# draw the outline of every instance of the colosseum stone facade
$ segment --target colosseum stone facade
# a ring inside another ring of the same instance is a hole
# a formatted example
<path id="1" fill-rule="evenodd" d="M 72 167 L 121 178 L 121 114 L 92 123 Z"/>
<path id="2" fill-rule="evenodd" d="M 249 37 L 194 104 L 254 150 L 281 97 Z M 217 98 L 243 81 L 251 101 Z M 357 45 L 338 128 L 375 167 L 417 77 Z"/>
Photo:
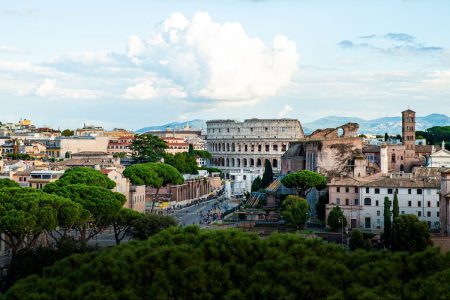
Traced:
<path id="1" fill-rule="evenodd" d="M 258 174 L 262 174 L 264 169 L 264 164 L 266 159 L 271 161 L 274 173 L 279 173 L 281 169 L 281 156 L 286 152 L 289 147 L 289 143 L 304 137 L 303 130 L 299 121 L 294 119 L 248 119 L 243 122 L 239 122 L 232 120 L 215 120 L 207 121 L 207 144 L 208 150 L 212 155 L 211 164 L 224 172 L 226 178 L 234 179 L 234 174 L 240 173 L 245 175 Z"/>

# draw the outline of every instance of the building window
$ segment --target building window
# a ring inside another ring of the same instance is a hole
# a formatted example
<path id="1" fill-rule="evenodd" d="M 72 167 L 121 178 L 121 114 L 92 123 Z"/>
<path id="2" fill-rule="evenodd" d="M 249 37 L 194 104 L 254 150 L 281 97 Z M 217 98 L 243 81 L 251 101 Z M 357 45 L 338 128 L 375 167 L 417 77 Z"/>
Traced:
<path id="1" fill-rule="evenodd" d="M 275 144 L 273 146 L 273 151 L 278 151 L 278 146 L 279 145 Z"/>
<path id="2" fill-rule="evenodd" d="M 339 205 L 340 205 L 340 199 L 338 197 L 336 200 L 336 204 Z"/>
<path id="3" fill-rule="evenodd" d="M 439 201 L 437 201 L 437 205 L 435 206 L 439 207 Z"/>
<path id="4" fill-rule="evenodd" d="M 421 201 L 418 201 L 417 203 L 418 207 L 421 207 Z"/>
<path id="5" fill-rule="evenodd" d="M 344 204 L 348 206 L 349 204 L 349 199 L 345 199 L 345 203 L 347 204 Z"/>
<path id="6" fill-rule="evenodd" d="M 427 217 L 431 217 L 431 211 L 428 211 L 427 213 Z"/>
<path id="7" fill-rule="evenodd" d="M 427 201 L 427 206 L 430 207 L 431 207 L 431 201 Z"/>
<path id="8" fill-rule="evenodd" d="M 379 202 L 380 201 L 376 200 L 376 206 L 379 206 Z"/>
<path id="9" fill-rule="evenodd" d="M 369 198 L 365 198 L 364 201 L 364 205 L 369 206 L 371 206 L 371 199 Z"/>
<path id="10" fill-rule="evenodd" d="M 365 227 L 366 229 L 370 229 L 371 227 L 371 218 L 369 217 L 365 217 Z"/>
<path id="11" fill-rule="evenodd" d="M 349 193 L 349 187 L 346 187 L 345 190 L 346 193 Z"/>
<path id="12" fill-rule="evenodd" d="M 380 210 L 377 210 L 377 216 L 380 216 L 381 212 L 380 214 Z"/>
<path id="13" fill-rule="evenodd" d="M 402 216 L 404 213 L 405 215 L 405 211 L 401 211 Z"/>
<path id="14" fill-rule="evenodd" d="M 265 151 L 268 152 L 270 151 L 270 145 L 265 145 Z"/>
<path id="15" fill-rule="evenodd" d="M 408 189 L 408 194 L 412 194 L 412 190 L 410 189 Z"/>
<path id="16" fill-rule="evenodd" d="M 421 211 L 419 211 L 417 213 L 419 218 L 420 216 L 421 218 Z"/>
<path id="17" fill-rule="evenodd" d="M 375 194 L 380 194 L 380 189 L 379 188 L 375 188 Z"/>
<path id="18" fill-rule="evenodd" d="M 357 199 L 354 200 L 354 205 L 359 205 L 359 200 Z"/>
<path id="19" fill-rule="evenodd" d="M 388 189 L 388 194 L 393 194 L 393 189 L 391 188 Z"/>
<path id="20" fill-rule="evenodd" d="M 370 188 L 366 188 L 366 193 L 370 193 Z"/>
<path id="21" fill-rule="evenodd" d="M 422 194 L 422 189 L 417 189 L 417 194 Z"/>
<path id="22" fill-rule="evenodd" d="M 340 192 L 340 187 L 336 187 L 336 192 L 340 193 L 338 192 Z"/>
<path id="23" fill-rule="evenodd" d="M 439 217 L 439 211 L 437 211 L 437 217 Z"/>
<path id="24" fill-rule="evenodd" d="M 408 207 L 411 207 L 412 205 L 412 201 L 408 201 Z"/>
<path id="25" fill-rule="evenodd" d="M 355 187 L 354 192 L 357 193 L 358 193 L 358 187 Z"/>

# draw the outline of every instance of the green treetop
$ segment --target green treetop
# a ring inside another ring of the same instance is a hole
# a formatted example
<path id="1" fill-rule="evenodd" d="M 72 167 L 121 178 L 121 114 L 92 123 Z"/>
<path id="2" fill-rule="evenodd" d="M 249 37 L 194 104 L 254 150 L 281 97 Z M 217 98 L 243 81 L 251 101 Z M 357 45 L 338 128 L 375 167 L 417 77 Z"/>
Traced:
<path id="1" fill-rule="evenodd" d="M 133 160 L 137 163 L 157 162 L 161 160 L 165 155 L 165 151 L 168 147 L 167 143 L 163 140 L 153 135 L 149 134 L 139 134 L 134 136 L 135 138 L 131 146 Z"/>
<path id="2" fill-rule="evenodd" d="M 289 188 L 295 188 L 297 191 L 299 197 L 305 198 L 311 189 L 315 188 L 320 190 L 326 187 L 327 181 L 326 177 L 314 172 L 307 170 L 302 170 L 297 172 L 291 173 L 285 176 L 281 181 L 283 185 Z"/>
<path id="3" fill-rule="evenodd" d="M 294 226 L 298 229 L 303 227 L 306 222 L 308 218 L 307 214 L 309 209 L 308 204 L 306 200 L 297 196 L 290 195 L 285 198 L 282 204 L 282 215 L 285 220 L 290 224 Z"/>
<path id="4" fill-rule="evenodd" d="M 265 167 L 261 183 L 261 188 L 265 189 L 266 188 L 273 182 L 273 173 L 272 166 L 270 160 L 266 159 L 265 162 Z"/>

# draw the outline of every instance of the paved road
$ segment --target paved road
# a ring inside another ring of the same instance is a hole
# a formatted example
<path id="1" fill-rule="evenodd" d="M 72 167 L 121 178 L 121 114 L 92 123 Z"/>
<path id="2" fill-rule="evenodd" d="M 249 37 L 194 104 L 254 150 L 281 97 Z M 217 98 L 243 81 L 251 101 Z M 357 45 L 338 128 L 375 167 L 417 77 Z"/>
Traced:
<path id="1" fill-rule="evenodd" d="M 181 209 L 176 211 L 173 215 L 175 217 L 179 220 L 180 225 L 185 226 L 195 224 L 200 225 L 202 228 L 208 224 L 200 224 L 201 214 L 205 215 L 217 204 L 221 206 L 222 213 L 224 205 L 220 203 L 220 198 L 215 198 L 209 201 L 200 203 L 200 204 Z"/>

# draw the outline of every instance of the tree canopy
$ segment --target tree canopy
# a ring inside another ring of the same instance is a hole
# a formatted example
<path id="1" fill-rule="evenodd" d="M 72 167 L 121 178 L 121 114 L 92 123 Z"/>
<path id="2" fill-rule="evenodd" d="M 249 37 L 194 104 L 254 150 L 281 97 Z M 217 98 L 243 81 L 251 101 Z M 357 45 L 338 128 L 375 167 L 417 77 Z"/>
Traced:
<path id="1" fill-rule="evenodd" d="M 144 217 L 144 214 L 138 212 L 131 209 L 125 208 L 124 207 L 119 210 L 114 218 L 112 223 L 114 231 L 114 235 L 117 246 L 127 235 L 131 235 L 132 229 L 133 227 L 140 218 Z"/>
<path id="2" fill-rule="evenodd" d="M 162 215 L 158 214 L 148 213 L 142 217 L 137 219 L 133 222 L 133 226 L 131 229 L 131 234 L 134 239 L 143 240 L 147 239 L 151 236 L 167 228 L 178 225 L 178 221 L 174 217 L 167 215 Z"/>
<path id="3" fill-rule="evenodd" d="M 282 215 L 285 220 L 290 224 L 294 226 L 298 229 L 303 227 L 306 222 L 308 218 L 307 213 L 308 215 L 308 204 L 306 200 L 297 196 L 290 195 L 285 198 L 282 204 Z"/>
<path id="4" fill-rule="evenodd" d="M 183 183 L 184 179 L 177 169 L 167 164 L 163 163 L 146 163 L 142 164 L 137 164 L 130 166 L 125 169 L 123 173 L 133 184 L 140 185 L 145 185 L 151 187 L 156 188 L 156 193 L 153 198 L 151 211 L 153 211 L 155 203 L 158 199 L 159 189 L 163 186 L 170 184 L 174 184 L 178 185 Z"/>
<path id="5" fill-rule="evenodd" d="M 143 241 L 134 241 L 97 252 L 67 257 L 38 275 L 34 275 L 19 281 L 4 294 L 4 299 L 221 299 L 437 299 L 450 299 L 450 256 L 441 254 L 438 249 L 430 248 L 418 253 L 361 250 L 350 252 L 341 247 L 313 239 L 304 239 L 294 234 L 274 234 L 263 239 L 256 235 L 234 230 L 201 230 L 196 227 L 173 227 Z"/>
<path id="6" fill-rule="evenodd" d="M 49 191 L 56 186 L 62 186 L 74 184 L 82 184 L 84 185 L 102 187 L 108 189 L 112 189 L 115 187 L 116 183 L 99 171 L 91 168 L 83 167 L 75 167 L 65 171 L 65 173 L 58 180 L 53 183 L 46 185 L 44 188 L 45 191 Z"/>
<path id="7" fill-rule="evenodd" d="M 167 164 L 172 166 L 177 169 L 180 173 L 185 174 L 198 174 L 198 167 L 197 163 L 196 158 L 195 156 L 190 154 L 187 152 L 180 152 L 182 153 L 177 153 L 174 155 L 170 154 L 166 154 L 164 157 L 164 162 Z"/>
<path id="8" fill-rule="evenodd" d="M 443 141 L 450 141 L 450 126 L 436 126 L 429 128 L 424 131 L 416 131 L 416 137 L 421 136 L 426 139 L 428 143 L 433 145 L 438 144 L 439 144 Z"/>
<path id="9" fill-rule="evenodd" d="M 12 249 L 13 255 L 20 249 L 29 247 L 33 245 L 42 233 L 52 231 L 59 227 L 66 228 L 70 228 L 80 221 L 83 215 L 83 210 L 81 205 L 60 196 L 43 193 L 42 191 L 29 188 L 4 188 L 0 190 L 0 230 L 7 238 L 0 238 Z"/>
<path id="10" fill-rule="evenodd" d="M 327 178 L 324 176 L 314 172 L 307 170 L 303 170 L 288 174 L 284 177 L 283 177 L 281 181 L 283 185 L 289 188 L 294 188 L 297 190 L 299 197 L 305 198 L 311 189 L 314 188 L 320 190 L 325 188 L 327 184 Z"/>
<path id="11" fill-rule="evenodd" d="M 428 225 L 425 221 L 420 221 L 417 216 L 413 215 L 401 215 L 395 219 L 392 228 L 392 250 L 397 251 L 405 251 L 414 252 L 423 251 L 426 247 L 431 245 L 431 241 L 430 236 Z"/>
<path id="12" fill-rule="evenodd" d="M 143 134 L 136 134 L 130 149 L 132 150 L 132 154 L 133 160 L 137 163 L 157 162 L 161 160 L 165 155 L 165 151 L 168 147 L 167 143 L 163 140 L 158 137 L 147 133 Z"/>
<path id="13" fill-rule="evenodd" d="M 330 226 L 333 231 L 337 231 L 338 230 L 346 227 L 347 223 L 347 221 L 342 211 L 339 206 L 335 206 L 330 212 L 327 219 L 327 225 Z"/>
<path id="14" fill-rule="evenodd" d="M 21 186 L 16 182 L 10 179 L 6 178 L 2 179 L 0 179 L 0 189 L 4 188 L 8 188 L 19 187 Z"/>
<path id="15" fill-rule="evenodd" d="M 63 136 L 67 137 L 72 136 L 74 135 L 74 131 L 69 129 L 66 129 L 61 132 L 61 136 Z"/>

